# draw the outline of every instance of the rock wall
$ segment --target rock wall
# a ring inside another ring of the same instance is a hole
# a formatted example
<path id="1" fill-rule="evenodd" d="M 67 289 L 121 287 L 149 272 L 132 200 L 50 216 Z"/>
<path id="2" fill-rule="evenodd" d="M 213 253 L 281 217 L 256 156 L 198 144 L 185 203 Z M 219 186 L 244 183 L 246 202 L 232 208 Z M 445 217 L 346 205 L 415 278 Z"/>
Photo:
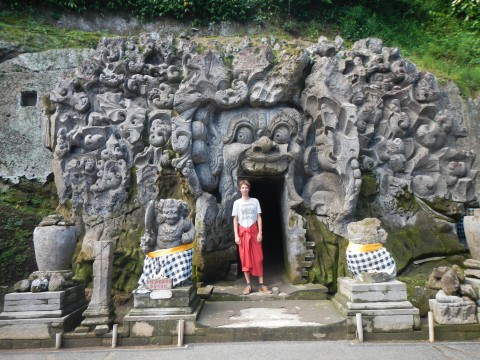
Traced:
<path id="1" fill-rule="evenodd" d="M 465 205 L 476 199 L 475 151 L 469 151 L 476 142 L 467 138 L 467 127 L 476 131 L 473 102 L 463 103 L 454 88 L 443 89 L 432 74 L 421 72 L 396 49 L 385 47 L 379 39 L 365 39 L 346 50 L 340 37 L 332 41 L 320 37 L 318 43 L 306 48 L 294 43 L 245 39 L 222 43 L 199 38 L 194 40 L 152 33 L 133 38 L 104 39 L 95 51 L 72 72 L 62 71 L 62 78 L 52 76 L 29 92 L 54 89 L 42 104 L 44 116 L 33 105 L 30 117 L 42 123 L 42 130 L 20 131 L 38 150 L 40 141 L 53 152 L 52 168 L 48 165 L 52 155 L 42 153 L 42 161 L 35 163 L 34 152 L 25 148 L 30 156 L 17 159 L 22 150 L 17 145 L 16 160 L 4 168 L 14 173 L 1 176 L 15 182 L 21 175 L 43 181 L 53 168 L 62 212 L 76 221 L 80 243 L 76 258 L 77 274 L 88 279 L 94 242 L 102 240 L 115 240 L 115 287 L 128 290 L 134 288 L 141 270 L 140 237 L 143 231 L 143 217 L 148 201 L 163 198 L 181 198 L 191 205 L 197 234 L 194 260 L 196 279 L 205 281 L 223 277 L 236 259 L 230 215 L 233 202 L 238 196 L 235 185 L 239 179 L 248 179 L 272 197 L 279 208 L 278 228 L 285 261 L 284 266 L 291 282 L 318 281 L 334 289 L 337 276 L 345 275 L 346 224 L 367 217 L 378 217 L 390 235 L 387 245 L 401 269 L 413 259 L 432 254 L 458 253 L 464 250 L 456 235 L 455 222 Z M 36 64 L 24 65 L 32 78 L 49 72 L 48 66 L 37 60 Z M 26 114 L 20 107 L 35 98 L 26 94 L 22 101 L 10 99 L 11 113 Z M 18 58 L 3 63 L 1 68 L 7 78 L 23 60 Z M 57 51 L 34 55 L 39 59 L 52 59 Z M 22 163 L 31 173 L 20 172 Z"/>
<path id="2" fill-rule="evenodd" d="M 51 152 L 44 146 L 42 122 L 44 108 L 42 101 L 55 86 L 59 80 L 75 69 L 80 63 L 92 54 L 92 50 L 80 49 L 69 49 L 65 50 L 55 50 L 38 53 L 29 53 L 21 54 L 0 63 L 0 90 L 2 97 L 0 104 L 0 178 L 16 183 L 22 178 L 37 180 L 44 183 L 52 172 L 51 161 Z M 4 58 L 11 57 L 14 50 L 7 51 L 10 47 L 2 46 L 6 49 Z"/>

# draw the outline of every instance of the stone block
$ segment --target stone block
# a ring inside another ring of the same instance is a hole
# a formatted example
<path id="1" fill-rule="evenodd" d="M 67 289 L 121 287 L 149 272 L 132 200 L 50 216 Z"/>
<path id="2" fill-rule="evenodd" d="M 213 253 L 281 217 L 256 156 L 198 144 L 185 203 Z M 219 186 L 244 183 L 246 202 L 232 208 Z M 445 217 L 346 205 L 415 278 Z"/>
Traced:
<path id="1" fill-rule="evenodd" d="M 85 301 L 84 285 L 79 285 L 60 291 L 34 293 L 30 292 L 22 293 L 10 293 L 5 295 L 4 300 L 4 313 L 8 313 L 13 312 L 17 313 L 22 312 L 37 312 L 46 311 L 51 313 L 47 316 L 61 316 L 66 313 L 65 309 L 72 310 L 72 304 L 75 304 L 75 307 L 81 306 Z"/>
<path id="2" fill-rule="evenodd" d="M 0 339 L 49 339 L 54 338 L 55 333 L 62 333 L 71 329 L 72 329 L 80 323 L 82 313 L 86 307 L 86 305 L 77 309 L 62 317 L 50 318 L 28 318 L 30 317 L 14 319 L 16 318 L 0 320 Z"/>
<path id="3" fill-rule="evenodd" d="M 471 324 L 478 323 L 477 312 L 477 307 L 473 301 L 469 302 L 453 303 L 441 303 L 434 299 L 430 299 L 429 302 L 431 311 L 432 311 L 435 322 L 439 324 Z"/>
<path id="4" fill-rule="evenodd" d="M 350 302 L 388 302 L 392 301 L 396 302 L 401 301 L 406 301 L 407 299 L 406 284 L 396 280 L 382 283 L 363 283 L 352 279 L 344 278 L 339 278 L 338 285 L 338 292 L 346 297 Z"/>
<path id="5" fill-rule="evenodd" d="M 196 297 L 196 288 L 193 286 L 186 287 L 180 287 L 171 289 L 172 297 L 168 299 L 152 299 L 150 295 L 152 293 L 140 294 L 134 294 L 134 308 L 138 309 L 145 308 L 174 308 L 189 307 Z"/>

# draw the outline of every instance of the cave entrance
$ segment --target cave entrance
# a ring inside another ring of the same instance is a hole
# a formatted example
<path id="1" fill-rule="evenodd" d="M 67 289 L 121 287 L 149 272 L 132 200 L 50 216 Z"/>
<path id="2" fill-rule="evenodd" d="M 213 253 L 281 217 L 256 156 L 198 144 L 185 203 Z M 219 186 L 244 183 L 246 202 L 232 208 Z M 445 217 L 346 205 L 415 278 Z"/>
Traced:
<path id="1" fill-rule="evenodd" d="M 284 179 L 279 177 L 269 178 L 261 177 L 263 178 L 246 178 L 251 184 L 251 189 L 250 196 L 258 199 L 262 210 L 263 228 L 264 276 L 268 282 L 273 277 L 282 277 L 285 272 L 285 260 L 284 251 L 285 243 L 283 231 L 285 224 L 283 224 L 282 207 L 282 200 L 284 192 Z"/>

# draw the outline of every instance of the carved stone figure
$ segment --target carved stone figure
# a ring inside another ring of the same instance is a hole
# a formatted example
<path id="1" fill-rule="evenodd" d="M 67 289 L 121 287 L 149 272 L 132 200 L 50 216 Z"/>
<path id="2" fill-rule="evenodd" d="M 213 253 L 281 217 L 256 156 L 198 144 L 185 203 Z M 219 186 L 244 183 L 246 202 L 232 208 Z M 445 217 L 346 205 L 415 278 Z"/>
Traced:
<path id="1" fill-rule="evenodd" d="M 382 273 L 381 282 L 391 280 L 396 277 L 396 266 L 395 261 L 389 252 L 381 245 L 385 243 L 388 235 L 386 231 L 382 228 L 379 219 L 368 218 L 361 221 L 353 222 L 348 224 L 349 244 L 346 255 L 348 267 L 351 275 L 362 281 L 364 273 Z M 370 275 L 369 279 L 373 279 Z"/>
<path id="2" fill-rule="evenodd" d="M 312 229 L 321 227 L 333 236 L 347 237 L 347 227 L 358 209 L 369 208 L 361 217 L 379 217 L 391 236 L 405 227 L 421 223 L 430 225 L 429 234 L 441 229 L 443 238 L 456 239 L 454 227 L 448 216 L 440 216 L 426 204 L 442 199 L 454 202 L 468 202 L 474 198 L 474 153 L 456 146 L 457 139 L 466 135 L 461 115 L 441 91 L 433 75 L 421 72 L 395 48 L 384 47 L 381 39 L 361 39 L 349 50 L 344 48 L 342 39 L 329 40 L 323 37 L 315 44 L 305 49 L 287 44 L 271 47 L 248 39 L 226 45 L 216 44 L 203 48 L 191 40 L 151 33 L 134 38 L 103 39 L 92 57 L 81 65 L 74 75 L 61 81 L 50 97 L 51 105 L 47 118 L 50 131 L 47 144 L 53 152 L 53 168 L 60 201 L 68 212 L 71 202 L 72 215 L 79 227 L 82 244 L 78 258 L 86 263 L 92 259 L 94 241 L 113 240 L 124 254 L 132 246 L 120 225 L 128 219 L 141 218 L 148 202 L 175 197 L 187 199 L 194 209 L 198 256 L 194 264 L 198 278 L 204 280 L 223 276 L 236 258 L 230 215 L 236 195 L 233 185 L 241 178 L 269 181 L 278 186 L 279 224 L 289 277 L 292 282 L 326 282 L 333 286 L 340 266 L 336 260 L 340 251 L 340 242 L 320 237 Z M 376 181 L 367 200 L 361 197 L 367 176 Z M 421 249 L 419 254 L 412 254 L 400 266 L 432 249 Z M 410 199 L 415 205 L 403 207 L 402 198 Z"/>
<path id="3" fill-rule="evenodd" d="M 151 201 L 147 208 L 145 220 L 145 233 L 141 240 L 140 246 L 146 256 L 144 261 L 143 272 L 140 278 L 139 283 L 140 287 L 137 291 L 144 291 L 147 286 L 148 279 L 171 279 L 174 286 L 185 283 L 190 279 L 192 272 L 192 266 L 193 242 L 195 233 L 195 229 L 188 217 L 190 210 L 189 206 L 183 201 L 172 199 L 163 199 L 156 202 Z"/>

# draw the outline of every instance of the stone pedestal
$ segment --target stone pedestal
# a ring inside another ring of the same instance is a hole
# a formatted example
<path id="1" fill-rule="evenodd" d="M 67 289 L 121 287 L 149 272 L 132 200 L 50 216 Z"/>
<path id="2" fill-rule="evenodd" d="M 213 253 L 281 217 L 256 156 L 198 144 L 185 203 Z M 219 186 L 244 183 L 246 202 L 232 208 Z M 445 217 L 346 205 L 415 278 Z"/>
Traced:
<path id="1" fill-rule="evenodd" d="M 84 313 L 85 319 L 82 323 L 83 328 L 77 329 L 78 332 L 89 332 L 93 330 L 98 334 L 105 333 L 109 331 L 110 326 L 113 322 L 115 318 L 114 308 L 111 295 L 112 281 L 113 254 L 114 246 L 113 241 L 99 241 L 94 244 L 94 252 L 95 258 L 93 266 L 93 290 L 92 297 L 87 309 Z"/>
<path id="2" fill-rule="evenodd" d="M 465 216 L 463 220 L 465 235 L 469 250 L 471 255 L 474 260 L 480 260 L 480 209 L 474 209 L 474 216 Z"/>
<path id="3" fill-rule="evenodd" d="M 142 338 L 147 337 L 157 339 L 151 343 L 157 343 L 170 344 L 174 342 L 172 339 L 178 335 L 178 326 L 179 320 L 185 320 L 185 326 L 184 335 L 192 335 L 195 331 L 195 324 L 200 310 L 203 305 L 203 301 L 197 296 L 196 287 L 192 285 L 185 287 L 179 287 L 167 290 L 155 290 L 149 293 L 141 294 L 134 294 L 134 308 L 124 317 L 124 326 L 129 332 L 131 338 Z"/>
<path id="4" fill-rule="evenodd" d="M 78 325 L 82 318 L 82 312 L 86 309 L 87 303 L 83 285 L 78 285 L 61 291 L 57 291 L 34 293 L 29 292 L 19 293 L 12 293 L 5 295 L 4 310 L 0 315 L 0 339 L 46 339 L 55 338 L 55 333 L 62 333 L 71 329 Z"/>
<path id="5" fill-rule="evenodd" d="M 365 332 L 401 332 L 414 330 L 420 328 L 420 321 L 419 310 L 412 305 L 407 299 L 406 284 L 396 280 L 379 283 L 364 283 L 348 278 L 338 278 L 338 291 L 333 300 L 333 302 L 344 316 L 347 318 L 347 329 L 348 333 L 355 333 L 356 329 L 356 314 L 361 312 L 363 327 Z"/>
<path id="6" fill-rule="evenodd" d="M 439 324 L 473 324 L 478 323 L 477 314 L 477 307 L 474 301 L 466 301 L 466 300 L 456 303 L 443 303 L 439 302 L 435 299 L 430 299 L 429 303 L 435 322 Z"/>

